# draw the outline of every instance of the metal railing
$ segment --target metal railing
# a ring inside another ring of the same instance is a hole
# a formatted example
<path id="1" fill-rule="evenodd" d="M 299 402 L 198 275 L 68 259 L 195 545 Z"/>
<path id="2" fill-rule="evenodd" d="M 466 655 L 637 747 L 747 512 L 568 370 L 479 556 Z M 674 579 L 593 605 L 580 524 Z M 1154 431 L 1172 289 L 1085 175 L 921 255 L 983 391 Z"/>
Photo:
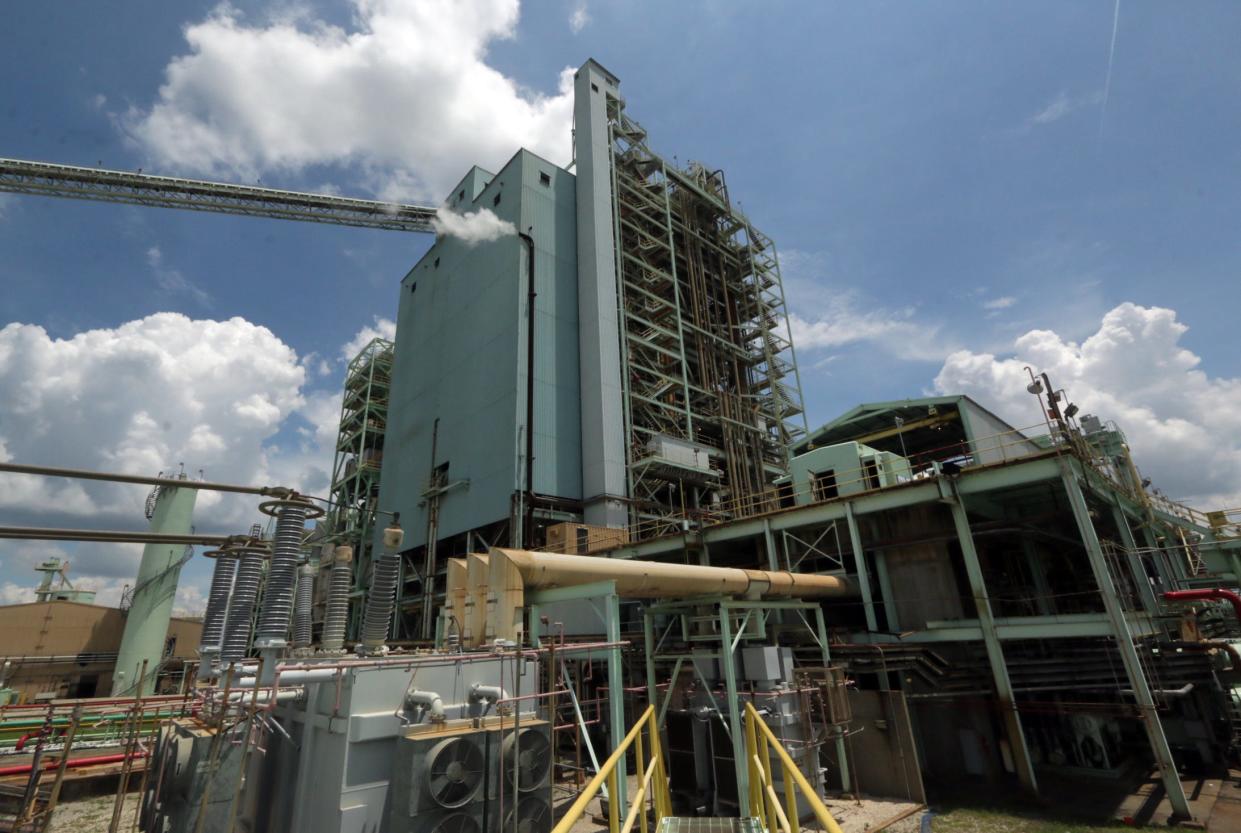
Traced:
<path id="1" fill-rule="evenodd" d="M 584 814 L 589 803 L 599 791 L 606 781 L 608 800 L 608 830 L 612 833 L 629 833 L 639 821 L 641 833 L 648 833 L 649 822 L 646 804 L 650 800 L 656 829 L 663 817 L 671 816 L 671 802 L 654 706 L 650 705 L 643 713 L 553 829 L 551 833 L 567 833 Z M 640 780 L 623 823 L 619 817 L 619 779 L 625 777 L 624 768 L 618 770 L 631 746 L 635 749 L 635 760 L 639 770 Z M 643 742 L 643 728 L 646 729 L 648 740 Z"/>
<path id="2" fill-rule="evenodd" d="M 828 833 L 841 833 L 841 829 L 829 813 L 821 798 L 807 780 L 796 763 L 758 713 L 751 701 L 745 703 L 745 730 L 746 760 L 749 768 L 750 812 L 762 820 L 769 832 L 799 833 L 800 827 L 798 804 L 798 792 L 810 807 L 819 826 Z M 782 767 L 781 771 L 785 794 L 783 806 L 775 788 L 776 780 L 772 766 L 770 753 L 773 748 Z"/>

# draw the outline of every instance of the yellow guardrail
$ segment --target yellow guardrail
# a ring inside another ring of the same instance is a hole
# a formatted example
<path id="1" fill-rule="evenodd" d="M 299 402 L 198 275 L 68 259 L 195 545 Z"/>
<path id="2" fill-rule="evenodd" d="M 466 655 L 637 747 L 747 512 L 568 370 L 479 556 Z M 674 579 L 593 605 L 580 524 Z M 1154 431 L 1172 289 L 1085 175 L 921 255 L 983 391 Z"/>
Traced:
<path id="1" fill-rule="evenodd" d="M 641 833 L 648 833 L 649 822 L 646 806 L 649 799 L 652 807 L 656 829 L 663 817 L 671 815 L 671 803 L 654 706 L 647 708 L 553 829 L 551 833 L 567 833 L 582 816 L 588 805 L 606 781 L 609 799 L 609 833 L 630 833 L 635 823 L 639 821 Z M 628 811 L 622 825 L 619 815 L 619 805 L 616 800 L 619 778 L 624 777 L 624 768 L 617 769 L 632 746 L 635 751 L 635 760 L 641 777 L 635 794 L 631 797 Z M 642 735 L 645 727 L 648 740 L 644 743 Z"/>
<path id="2" fill-rule="evenodd" d="M 800 827 L 797 799 L 798 791 L 810 806 L 820 827 L 828 833 L 841 833 L 841 829 L 829 813 L 822 800 L 807 780 L 796 763 L 758 713 L 751 702 L 745 702 L 745 737 L 749 779 L 750 812 L 764 822 L 769 832 L 799 833 Z M 782 779 L 785 793 L 783 807 L 776 792 L 770 754 L 773 748 L 782 767 Z M 563 833 L 558 827 L 555 833 Z"/>

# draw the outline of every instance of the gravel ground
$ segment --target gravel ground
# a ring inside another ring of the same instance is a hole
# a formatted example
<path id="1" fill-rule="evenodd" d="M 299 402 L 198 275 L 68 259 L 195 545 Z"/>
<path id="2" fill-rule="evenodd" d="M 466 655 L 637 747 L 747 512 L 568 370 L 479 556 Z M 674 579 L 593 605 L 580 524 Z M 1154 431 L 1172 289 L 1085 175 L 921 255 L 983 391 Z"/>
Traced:
<path id="1" fill-rule="evenodd" d="M 107 829 L 112 817 L 115 796 L 110 794 L 60 803 L 54 812 L 49 833 L 101 833 Z M 137 793 L 129 793 L 118 830 L 128 833 L 133 828 L 139 803 Z"/>

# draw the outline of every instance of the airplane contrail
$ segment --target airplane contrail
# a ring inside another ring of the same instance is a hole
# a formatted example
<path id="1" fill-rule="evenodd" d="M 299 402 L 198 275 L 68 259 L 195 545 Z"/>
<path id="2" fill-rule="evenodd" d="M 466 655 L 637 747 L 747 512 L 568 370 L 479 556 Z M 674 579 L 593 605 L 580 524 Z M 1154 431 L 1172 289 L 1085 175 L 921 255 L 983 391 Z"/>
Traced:
<path id="1" fill-rule="evenodd" d="M 1107 69 L 1099 119 L 1099 139 L 1102 139 L 1107 106 L 1110 92 L 1118 30 L 1121 0 L 1115 0 L 1113 23 L 1109 51 Z"/>

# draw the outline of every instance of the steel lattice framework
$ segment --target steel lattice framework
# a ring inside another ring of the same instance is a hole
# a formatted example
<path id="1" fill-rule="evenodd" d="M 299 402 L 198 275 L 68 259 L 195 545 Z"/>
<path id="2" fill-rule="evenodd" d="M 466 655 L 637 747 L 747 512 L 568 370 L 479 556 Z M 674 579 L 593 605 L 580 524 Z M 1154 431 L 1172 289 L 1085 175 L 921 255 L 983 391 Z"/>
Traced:
<path id="1" fill-rule="evenodd" d="M 0 158 L 0 191 L 232 214 L 411 232 L 431 232 L 435 208 L 342 197 L 120 171 Z"/>
<path id="2" fill-rule="evenodd" d="M 759 510 L 775 479 L 787 471 L 787 448 L 806 431 L 801 395 L 775 245 L 730 203 L 722 174 L 692 163 L 685 171 L 671 165 L 647 147 L 645 130 L 625 114 L 622 102 L 613 98 L 610 111 L 616 256 L 622 317 L 629 487 L 640 538 L 675 530 L 685 516 L 720 503 Z M 655 449 L 664 438 L 709 452 L 710 466 L 684 464 Z"/>
<path id="3" fill-rule="evenodd" d="M 330 541 L 354 547 L 355 568 L 355 590 L 362 591 L 370 584 L 372 535 L 376 512 L 394 355 L 394 343 L 375 337 L 349 362 L 344 388 L 331 487 L 332 507 L 327 526 L 332 530 Z"/>

